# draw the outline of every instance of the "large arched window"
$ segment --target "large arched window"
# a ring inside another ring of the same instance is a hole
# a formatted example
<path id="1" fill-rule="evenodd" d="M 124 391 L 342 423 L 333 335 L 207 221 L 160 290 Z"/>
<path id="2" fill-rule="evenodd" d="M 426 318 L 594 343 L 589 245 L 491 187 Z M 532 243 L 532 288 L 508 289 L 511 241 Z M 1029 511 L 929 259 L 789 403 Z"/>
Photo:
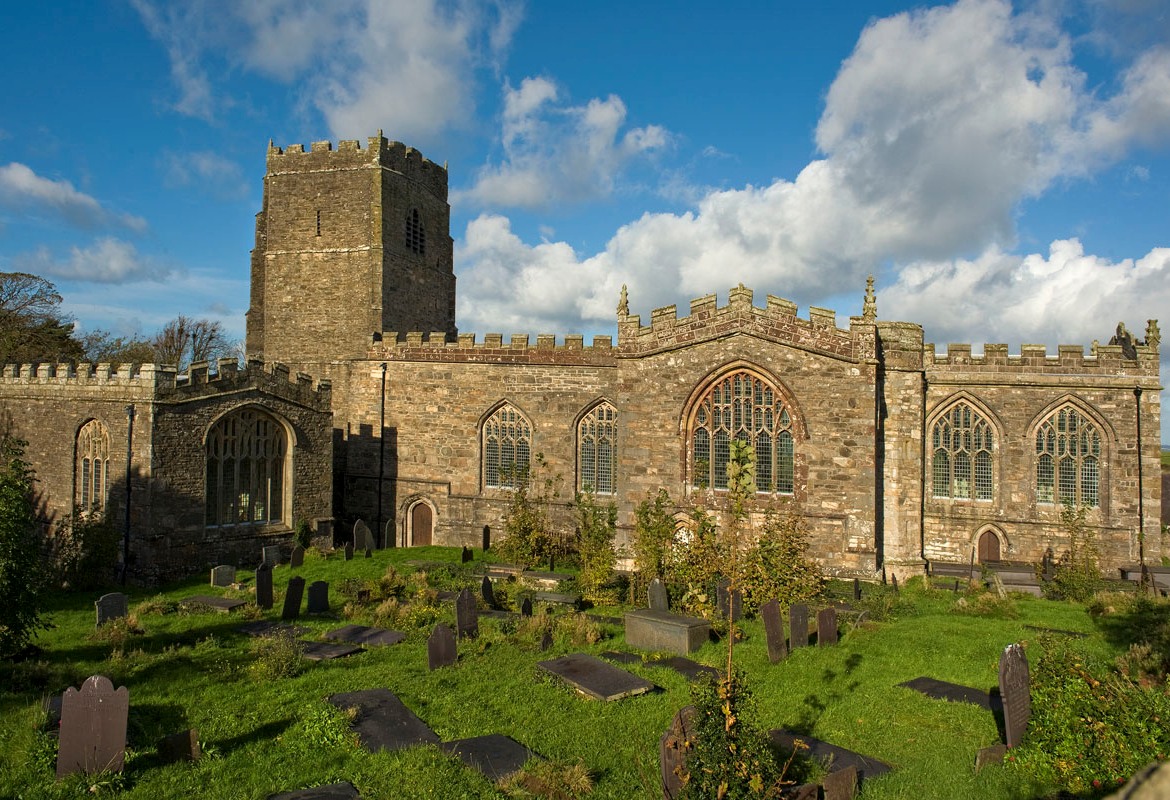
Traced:
<path id="1" fill-rule="evenodd" d="M 530 467 L 531 445 L 531 426 L 521 413 L 513 406 L 505 404 L 492 413 L 483 424 L 482 436 L 483 446 L 483 471 L 485 485 L 489 488 L 517 489 L 527 480 Z"/>
<path id="2" fill-rule="evenodd" d="M 1043 503 L 1057 503 L 1095 507 L 1099 505 L 1101 437 L 1097 427 L 1073 406 L 1064 406 L 1041 423 L 1036 434 L 1036 467 L 1037 501 Z"/>
<path id="3" fill-rule="evenodd" d="M 91 420 L 81 427 L 78 434 L 76 451 L 75 482 L 77 489 L 75 500 L 78 509 L 83 513 L 101 513 L 107 508 L 108 495 L 110 436 L 106 426 L 98 420 Z"/>
<path id="4" fill-rule="evenodd" d="M 933 482 L 932 495 L 936 498 L 991 500 L 993 492 L 992 465 L 993 437 L 991 425 L 967 403 L 960 401 L 934 422 L 931 435 Z"/>
<path id="5" fill-rule="evenodd" d="M 404 245 L 406 249 L 417 255 L 425 255 L 425 246 L 426 242 L 425 229 L 417 209 L 413 209 L 406 214 L 404 237 Z"/>
<path id="6" fill-rule="evenodd" d="M 693 414 L 689 433 L 691 457 L 691 486 L 698 488 L 726 489 L 730 441 L 739 440 L 753 445 L 756 460 L 756 483 L 758 491 L 764 493 L 792 494 L 794 490 L 794 446 L 792 414 L 785 406 L 779 391 L 762 378 L 746 370 L 739 370 L 724 377 L 709 388 L 699 401 Z"/>
<path id="7" fill-rule="evenodd" d="M 578 488 L 583 491 L 592 491 L 598 494 L 615 494 L 616 488 L 617 410 L 610 402 L 602 402 L 590 410 L 580 421 L 577 428 L 579 469 L 578 474 Z"/>
<path id="8" fill-rule="evenodd" d="M 286 460 L 288 448 L 285 429 L 275 418 L 257 408 L 244 408 L 229 414 L 217 422 L 208 433 L 206 452 L 206 518 L 208 526 L 269 524 L 281 522 L 284 514 Z"/>

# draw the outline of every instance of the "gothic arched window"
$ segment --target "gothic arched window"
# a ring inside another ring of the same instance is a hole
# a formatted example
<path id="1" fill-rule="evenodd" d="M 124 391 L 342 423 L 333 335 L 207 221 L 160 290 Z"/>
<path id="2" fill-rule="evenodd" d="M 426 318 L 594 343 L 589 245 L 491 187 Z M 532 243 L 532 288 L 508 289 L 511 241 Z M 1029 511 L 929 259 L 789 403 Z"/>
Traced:
<path id="1" fill-rule="evenodd" d="M 425 229 L 422 223 L 417 209 L 413 209 L 407 214 L 405 223 L 404 244 L 406 249 L 418 255 L 425 255 Z"/>
<path id="2" fill-rule="evenodd" d="M 992 465 L 993 437 L 991 424 L 967 403 L 960 401 L 934 422 L 931 435 L 933 482 L 932 496 L 938 498 L 991 500 L 993 492 Z"/>
<path id="3" fill-rule="evenodd" d="M 793 419 L 778 390 L 764 379 L 746 370 L 740 370 L 725 376 L 709 388 L 699 401 L 693 413 L 689 432 L 691 463 L 690 483 L 695 488 L 727 489 L 727 467 L 732 439 L 752 444 L 756 460 L 756 485 L 759 492 L 789 495 L 794 493 L 794 454 Z"/>
<path id="4" fill-rule="evenodd" d="M 75 482 L 77 488 L 76 503 L 79 510 L 84 513 L 99 513 L 105 510 L 108 500 L 110 436 L 106 426 L 98 420 L 91 420 L 81 427 L 78 434 L 76 451 Z"/>
<path id="5" fill-rule="evenodd" d="M 1041 423 L 1036 434 L 1036 467 L 1037 501 L 1043 503 L 1058 503 L 1094 507 L 1099 505 L 1101 437 L 1095 425 L 1073 406 L 1064 406 Z"/>
<path id="6" fill-rule="evenodd" d="M 220 419 L 208 432 L 206 452 L 206 522 L 207 526 L 272 524 L 282 521 L 284 516 L 286 463 L 288 447 L 285 429 L 275 418 L 257 408 L 243 408 Z"/>
<path id="7" fill-rule="evenodd" d="M 579 468 L 578 475 L 578 488 L 584 491 L 592 491 L 598 494 L 615 494 L 616 488 L 617 410 L 610 402 L 600 402 L 582 418 L 577 427 Z"/>
<path id="8" fill-rule="evenodd" d="M 505 403 L 487 418 L 482 428 L 484 484 L 489 488 L 517 489 L 527 480 L 530 466 L 531 446 L 531 426 L 521 413 L 513 406 Z"/>

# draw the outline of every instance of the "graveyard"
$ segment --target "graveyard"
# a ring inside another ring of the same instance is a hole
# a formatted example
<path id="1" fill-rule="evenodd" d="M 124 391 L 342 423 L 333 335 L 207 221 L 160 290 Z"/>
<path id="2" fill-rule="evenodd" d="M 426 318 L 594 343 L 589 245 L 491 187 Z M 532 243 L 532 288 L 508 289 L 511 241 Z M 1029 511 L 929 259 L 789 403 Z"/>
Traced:
<path id="1" fill-rule="evenodd" d="M 491 553 L 428 546 L 363 553 L 310 551 L 261 570 L 225 568 L 158 590 L 61 593 L 52 599 L 34 653 L 0 665 L 0 796 L 51 798 L 85 796 L 164 797 L 663 798 L 660 746 L 678 711 L 693 702 L 693 686 L 726 667 L 727 626 L 654 608 L 670 599 L 643 591 L 612 607 L 576 602 L 571 577 L 553 591 L 493 561 Z M 1109 663 L 1127 651 L 1128 618 L 1078 604 L 994 591 L 981 582 L 937 577 L 903 586 L 831 584 L 823 597 L 797 610 L 767 606 L 738 620 L 733 660 L 753 698 L 746 713 L 780 748 L 801 739 L 787 778 L 812 785 L 810 797 L 914 798 L 1055 798 L 1058 784 L 1018 714 L 1049 715 L 1057 701 L 1016 689 L 1020 664 L 1042 673 L 1044 653 L 1075 646 L 1076 664 Z M 83 694 L 105 691 L 96 707 L 113 721 L 80 721 Z M 1166 619 L 1164 601 L 1151 600 L 1142 623 Z M 77 769 L 95 756 L 114 769 Z M 1075 796 L 1102 796 L 1109 787 L 1091 786 Z"/>

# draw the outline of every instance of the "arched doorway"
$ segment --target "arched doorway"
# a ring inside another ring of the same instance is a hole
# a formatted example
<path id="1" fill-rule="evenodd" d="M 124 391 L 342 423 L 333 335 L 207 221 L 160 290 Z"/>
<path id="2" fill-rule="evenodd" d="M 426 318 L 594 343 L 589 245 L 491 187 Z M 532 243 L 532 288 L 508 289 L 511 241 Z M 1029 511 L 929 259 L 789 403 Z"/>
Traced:
<path id="1" fill-rule="evenodd" d="M 411 510 L 411 546 L 428 546 L 432 544 L 432 512 L 430 506 L 423 502 L 414 505 Z"/>
<path id="2" fill-rule="evenodd" d="M 992 530 L 987 530 L 980 535 L 977 546 L 978 560 L 981 563 L 997 562 L 1001 560 L 1000 542 L 998 537 Z"/>

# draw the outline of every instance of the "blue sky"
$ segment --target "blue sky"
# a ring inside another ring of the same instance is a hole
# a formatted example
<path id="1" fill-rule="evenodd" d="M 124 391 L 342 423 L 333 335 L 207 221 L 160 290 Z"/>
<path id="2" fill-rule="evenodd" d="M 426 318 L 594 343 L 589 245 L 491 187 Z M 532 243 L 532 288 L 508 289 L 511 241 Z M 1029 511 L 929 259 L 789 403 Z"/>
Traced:
<path id="1" fill-rule="evenodd" d="M 1107 341 L 1119 320 L 1141 336 L 1149 317 L 1170 321 L 1170 57 L 1170 4 L 1165 0 L 1040 0 L 1028 3 L 964 0 L 952 4 L 732 2 L 359 2 L 69 2 L 7 8 L 0 44 L 0 270 L 37 272 L 56 283 L 80 329 L 149 334 L 179 313 L 218 319 L 239 338 L 248 301 L 248 268 L 267 146 L 388 135 L 449 166 L 461 332 L 612 334 L 619 287 L 628 283 L 631 311 L 648 319 L 651 309 L 715 292 L 721 304 L 738 283 L 800 303 L 835 308 L 841 321 L 859 312 L 866 274 L 876 274 L 879 317 L 922 323 L 928 341 L 1019 344 Z"/>

